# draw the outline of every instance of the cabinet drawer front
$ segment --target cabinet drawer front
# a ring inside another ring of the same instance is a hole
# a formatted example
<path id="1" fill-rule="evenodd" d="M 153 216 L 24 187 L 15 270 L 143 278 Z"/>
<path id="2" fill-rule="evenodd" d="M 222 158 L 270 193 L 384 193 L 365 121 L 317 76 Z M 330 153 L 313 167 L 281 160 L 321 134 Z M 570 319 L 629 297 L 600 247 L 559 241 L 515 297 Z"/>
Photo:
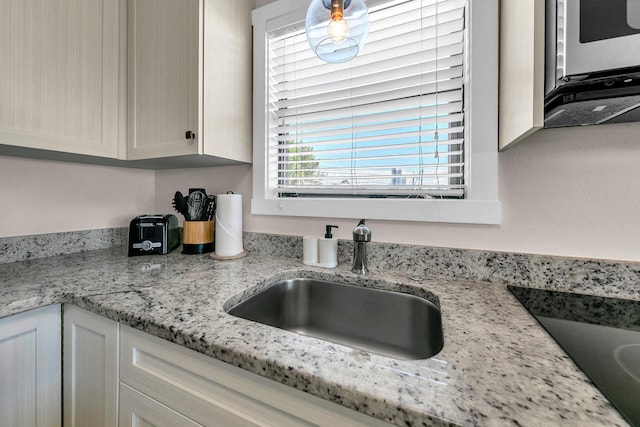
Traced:
<path id="1" fill-rule="evenodd" d="M 171 409 L 150 398 L 123 384 L 120 385 L 120 414 L 119 427 L 171 427 L 175 426 L 188 427 L 201 427 L 201 424 L 196 423 Z"/>
<path id="2" fill-rule="evenodd" d="M 375 419 L 257 375 L 158 338 L 122 325 L 121 330 L 120 376 L 121 381 L 175 410 L 204 425 L 295 426 L 323 425 L 332 426 L 365 426 L 388 425 Z"/>

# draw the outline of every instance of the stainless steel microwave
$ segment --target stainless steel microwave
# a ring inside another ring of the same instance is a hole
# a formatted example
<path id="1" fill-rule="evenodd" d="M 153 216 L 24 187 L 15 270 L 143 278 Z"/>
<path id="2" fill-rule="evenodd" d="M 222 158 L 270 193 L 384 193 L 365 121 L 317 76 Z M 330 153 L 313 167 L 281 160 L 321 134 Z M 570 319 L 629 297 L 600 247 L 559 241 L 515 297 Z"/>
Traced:
<path id="1" fill-rule="evenodd" d="M 640 120 L 640 0 L 546 0 L 545 115 L 545 127 L 579 125 Z"/>

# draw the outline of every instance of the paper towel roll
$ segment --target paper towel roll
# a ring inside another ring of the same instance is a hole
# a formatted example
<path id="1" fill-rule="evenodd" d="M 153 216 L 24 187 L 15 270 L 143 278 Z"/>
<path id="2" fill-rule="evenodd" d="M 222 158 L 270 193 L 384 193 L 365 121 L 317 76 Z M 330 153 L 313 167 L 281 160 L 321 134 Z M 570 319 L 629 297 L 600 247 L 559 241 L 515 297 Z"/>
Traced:
<path id="1" fill-rule="evenodd" d="M 242 195 L 238 194 L 217 194 L 217 199 L 215 237 L 215 253 L 219 256 L 234 256 L 243 252 L 242 225 Z"/>

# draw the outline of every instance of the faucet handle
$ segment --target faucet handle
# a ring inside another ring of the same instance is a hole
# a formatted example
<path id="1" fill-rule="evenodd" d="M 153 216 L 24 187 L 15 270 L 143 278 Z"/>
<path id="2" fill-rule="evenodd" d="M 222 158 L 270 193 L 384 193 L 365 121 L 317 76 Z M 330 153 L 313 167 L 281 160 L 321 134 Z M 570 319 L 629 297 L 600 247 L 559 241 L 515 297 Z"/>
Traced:
<path id="1" fill-rule="evenodd" d="M 370 228 L 365 225 L 365 219 L 361 219 L 357 226 L 353 231 L 353 242 L 371 242 L 371 232 Z"/>

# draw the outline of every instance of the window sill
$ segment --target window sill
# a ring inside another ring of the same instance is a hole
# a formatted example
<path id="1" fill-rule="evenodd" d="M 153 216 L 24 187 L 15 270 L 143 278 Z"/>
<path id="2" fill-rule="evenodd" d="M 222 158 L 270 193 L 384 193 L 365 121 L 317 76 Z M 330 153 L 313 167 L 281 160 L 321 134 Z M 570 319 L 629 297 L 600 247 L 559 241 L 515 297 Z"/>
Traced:
<path id="1" fill-rule="evenodd" d="M 383 220 L 459 223 L 474 224 L 501 224 L 501 203 L 496 200 L 418 200 L 414 199 L 406 200 L 355 199 L 339 200 L 327 198 L 309 199 L 274 199 L 268 200 L 252 198 L 251 213 L 257 215 L 296 216 L 331 218 L 362 218 Z"/>

